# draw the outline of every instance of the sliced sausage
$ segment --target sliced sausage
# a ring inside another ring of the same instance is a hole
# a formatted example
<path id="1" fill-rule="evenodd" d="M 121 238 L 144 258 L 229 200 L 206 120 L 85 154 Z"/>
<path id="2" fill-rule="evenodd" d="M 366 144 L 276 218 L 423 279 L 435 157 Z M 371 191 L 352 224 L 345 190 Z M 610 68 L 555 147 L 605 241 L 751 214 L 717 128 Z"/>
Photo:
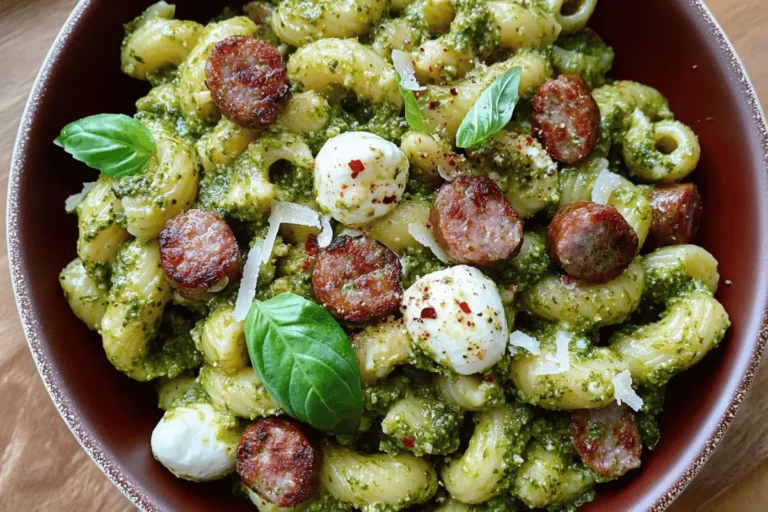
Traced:
<path id="1" fill-rule="evenodd" d="M 190 209 L 168 220 L 159 236 L 160 253 L 162 267 L 167 277 L 182 296 L 188 299 L 199 300 L 223 288 L 230 282 L 239 277 L 240 252 L 233 232 L 226 222 L 214 213 L 200 209 Z"/>
<path id="2" fill-rule="evenodd" d="M 652 224 L 648 237 L 649 245 L 656 247 L 691 243 L 696 235 L 703 209 L 702 201 L 696 185 L 690 183 L 659 186 L 652 191 L 648 199 L 653 209 Z"/>
<path id="3" fill-rule="evenodd" d="M 278 50 L 267 42 L 248 36 L 232 36 L 219 42 L 212 50 L 206 66 L 207 85 L 212 94 L 214 100 L 226 116 L 236 123 L 246 126 L 257 126 L 272 123 L 291 96 L 286 67 Z"/>
<path id="4" fill-rule="evenodd" d="M 389 315 L 397 310 L 403 294 L 401 279 L 402 268 L 398 257 L 383 244 L 366 236 L 355 237 L 339 236 L 317 258 L 312 275 L 312 280 L 316 298 L 336 317 L 351 322 L 363 322 Z"/>
<path id="5" fill-rule="evenodd" d="M 613 479 L 620 477 L 629 471 L 640 467 L 642 447 L 641 441 L 633 411 L 625 405 L 621 406 L 613 403 L 605 408 L 596 410 L 580 410 L 572 412 L 570 429 L 573 446 L 584 461 L 591 469 L 601 476 Z"/>
<path id="6" fill-rule="evenodd" d="M 493 265 L 514 256 L 519 251 L 523 238 L 523 222 L 495 182 L 487 177 L 463 175 L 441 186 L 436 195 L 431 208 L 429 220 L 438 242 L 453 262 L 484 267 Z"/>
<path id="7" fill-rule="evenodd" d="M 547 247 L 550 257 L 571 277 L 589 284 L 601 284 L 616 278 L 627 268 L 632 261 L 638 249 L 638 236 L 634 230 L 613 206 L 587 202 L 577 202 L 565 206 L 556 213 L 549 226 L 547 236 Z"/>
<path id="8" fill-rule="evenodd" d="M 600 111 L 588 87 L 580 77 L 573 75 L 562 75 L 555 79 L 549 79 L 539 87 L 533 101 L 532 131 L 541 140 L 546 150 L 553 159 L 566 164 L 574 164 L 584 159 L 593 149 L 598 139 L 600 127 Z"/>
<path id="9" fill-rule="evenodd" d="M 236 459 L 236 470 L 243 484 L 277 507 L 294 507 L 310 498 L 317 486 L 322 460 L 322 449 L 303 429 L 298 423 L 282 418 L 268 418 L 256 422 L 246 429 L 237 448 Z"/>

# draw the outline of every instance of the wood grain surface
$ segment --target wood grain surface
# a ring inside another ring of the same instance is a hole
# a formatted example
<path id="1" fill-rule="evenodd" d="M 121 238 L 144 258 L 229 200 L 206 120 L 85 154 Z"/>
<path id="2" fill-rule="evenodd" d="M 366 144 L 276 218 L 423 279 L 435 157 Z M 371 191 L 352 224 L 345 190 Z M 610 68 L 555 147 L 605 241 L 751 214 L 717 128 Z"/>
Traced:
<path id="1" fill-rule="evenodd" d="M 3 250 L 0 263 L 0 417 L 0 511 L 132 511 L 132 506 L 107 479 L 81 449 L 58 415 L 37 374 L 21 330 L 12 294 L 6 255 Z M 768 381 L 768 370 L 764 365 L 751 394 L 722 444 L 700 475 L 672 508 L 673 512 L 700 510 L 708 512 L 762 512 L 768 510 L 768 455 L 768 394 L 762 392 Z M 77 0 L 0 0 L 0 198 L 5 198 L 11 154 L 19 119 L 32 82 L 50 45 Z M 747 67 L 762 99 L 768 100 L 768 27 L 768 0 L 708 0 L 708 4 L 731 38 Z M 6 225 L 3 221 L 0 227 L 4 241 Z"/>

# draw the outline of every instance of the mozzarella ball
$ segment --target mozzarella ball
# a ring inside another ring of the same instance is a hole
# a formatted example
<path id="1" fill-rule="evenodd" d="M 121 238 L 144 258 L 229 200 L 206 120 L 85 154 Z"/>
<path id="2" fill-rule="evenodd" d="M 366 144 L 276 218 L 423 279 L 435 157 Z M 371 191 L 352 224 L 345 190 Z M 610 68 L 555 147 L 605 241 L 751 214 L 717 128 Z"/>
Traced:
<path id="1" fill-rule="evenodd" d="M 417 346 L 434 361 L 462 375 L 470 375 L 484 371 L 499 362 L 504 354 L 509 334 L 501 298 L 495 283 L 474 267 L 460 265 L 426 275 L 418 280 L 405 292 L 401 306 L 407 330 Z"/>
<path id="2" fill-rule="evenodd" d="M 396 208 L 405 190 L 408 174 L 409 162 L 398 146 L 376 135 L 366 132 L 347 132 L 327 140 L 315 159 L 314 184 L 316 199 L 321 208 L 338 221 L 347 226 L 357 227 L 384 216 Z"/>
<path id="3" fill-rule="evenodd" d="M 175 475 L 180 478 L 193 481 L 209 481 L 221 478 L 234 471 L 236 450 L 240 439 L 240 433 L 235 416 L 216 410 L 211 404 L 198 403 L 182 406 L 167 412 L 155 428 L 151 437 L 151 446 L 154 457 Z"/>

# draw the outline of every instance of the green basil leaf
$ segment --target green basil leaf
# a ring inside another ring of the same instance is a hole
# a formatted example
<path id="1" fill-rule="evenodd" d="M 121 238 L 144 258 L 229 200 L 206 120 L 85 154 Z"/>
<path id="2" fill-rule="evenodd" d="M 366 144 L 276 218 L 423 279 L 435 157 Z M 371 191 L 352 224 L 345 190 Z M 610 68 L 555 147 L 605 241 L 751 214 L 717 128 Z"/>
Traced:
<path id="1" fill-rule="evenodd" d="M 464 118 L 457 131 L 456 142 L 457 147 L 466 148 L 475 146 L 502 129 L 510 121 L 516 105 L 519 99 L 519 87 L 522 68 L 517 66 L 500 75 L 483 93 Z"/>
<path id="2" fill-rule="evenodd" d="M 422 133 L 427 134 L 431 132 L 429 126 L 424 118 L 417 100 L 413 91 L 404 88 L 398 85 L 400 93 L 404 100 L 405 108 L 405 119 L 412 130 Z M 400 85 L 401 78 L 398 72 L 395 71 L 397 81 Z"/>
<path id="3" fill-rule="evenodd" d="M 108 176 L 118 177 L 136 174 L 142 171 L 151 157 L 157 152 L 156 143 L 149 129 L 141 122 L 131 117 L 120 114 L 100 114 L 78 120 L 64 127 L 54 143 L 78 160 Z"/>
<path id="4" fill-rule="evenodd" d="M 266 301 L 255 301 L 245 321 L 245 333 L 248 350 L 254 369 L 279 406 L 291 416 L 318 429 L 343 433 L 356 432 L 363 409 L 363 396 L 358 366 L 347 335 L 326 309 L 296 294 L 284 293 Z"/>

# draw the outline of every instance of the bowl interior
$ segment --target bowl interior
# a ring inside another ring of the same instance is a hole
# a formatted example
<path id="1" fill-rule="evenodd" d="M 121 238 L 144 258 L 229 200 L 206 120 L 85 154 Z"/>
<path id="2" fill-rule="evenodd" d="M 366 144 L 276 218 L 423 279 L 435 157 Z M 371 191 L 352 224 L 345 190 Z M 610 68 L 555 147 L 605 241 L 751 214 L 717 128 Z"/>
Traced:
<path id="1" fill-rule="evenodd" d="M 73 120 L 101 112 L 134 112 L 134 103 L 150 86 L 120 74 L 119 51 L 123 25 L 152 1 L 114 2 L 95 0 L 82 3 L 51 54 L 24 119 L 9 192 L 9 251 L 20 311 L 35 359 L 60 411 L 81 442 L 118 486 L 143 508 L 194 511 L 218 509 L 251 511 L 253 506 L 232 496 L 227 484 L 191 484 L 178 480 L 153 460 L 149 445 L 150 433 L 161 416 L 152 386 L 136 383 L 118 373 L 106 359 L 99 339 L 72 315 L 58 286 L 57 273 L 75 256 L 76 218 L 63 215 L 63 201 L 94 175 L 51 143 L 61 127 Z M 667 95 L 678 118 L 692 127 L 701 139 L 703 154 L 696 176 L 706 206 L 699 242 L 718 258 L 722 277 L 733 285 L 722 284 L 718 296 L 730 314 L 734 325 L 724 343 L 694 369 L 672 380 L 659 445 L 644 461 L 643 469 L 616 483 L 600 488 L 597 500 L 583 509 L 591 511 L 642 510 L 664 506 L 693 475 L 722 432 L 722 417 L 735 400 L 744 377 L 752 367 L 766 303 L 766 220 L 765 135 L 761 116 L 737 62 L 698 2 L 691 0 L 649 0 L 629 3 L 603 0 L 591 25 L 616 49 L 615 77 L 651 84 Z M 206 20 L 219 12 L 215 2 L 178 1 L 177 17 Z"/>

